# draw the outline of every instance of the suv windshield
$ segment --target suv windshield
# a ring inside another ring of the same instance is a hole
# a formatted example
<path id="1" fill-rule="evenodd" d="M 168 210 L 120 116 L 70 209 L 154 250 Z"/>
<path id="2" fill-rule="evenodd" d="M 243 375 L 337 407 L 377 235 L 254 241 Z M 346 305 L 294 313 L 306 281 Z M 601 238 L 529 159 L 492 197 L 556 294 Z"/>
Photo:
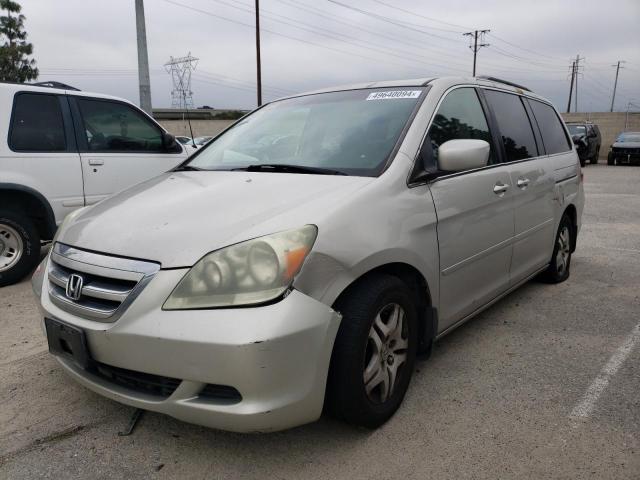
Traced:
<path id="1" fill-rule="evenodd" d="M 403 89 L 368 89 L 316 94 L 274 102 L 244 118 L 196 155 L 187 165 L 204 170 L 237 170 L 284 171 L 296 173 L 330 173 L 363 176 L 377 176 L 382 172 L 387 160 L 417 104 L 425 94 L 425 89 L 420 86 Z"/>
<path id="2" fill-rule="evenodd" d="M 583 125 L 567 125 L 571 135 L 582 135 L 586 134 L 586 127 Z"/>

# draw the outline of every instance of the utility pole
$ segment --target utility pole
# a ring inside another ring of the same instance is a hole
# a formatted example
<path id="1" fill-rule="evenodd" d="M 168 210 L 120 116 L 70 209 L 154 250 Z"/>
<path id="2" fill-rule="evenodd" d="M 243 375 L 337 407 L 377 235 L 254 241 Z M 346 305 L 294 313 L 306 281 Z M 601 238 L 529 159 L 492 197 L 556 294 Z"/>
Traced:
<path id="1" fill-rule="evenodd" d="M 576 57 L 575 64 L 575 99 L 574 110 L 577 114 L 578 110 L 578 77 L 580 72 L 579 71 L 580 66 L 579 64 L 581 60 L 584 60 L 584 57 L 580 58 L 579 53 Z"/>
<path id="2" fill-rule="evenodd" d="M 152 114 L 151 94 L 148 55 L 146 37 L 145 21 L 143 0 L 135 0 L 136 23 L 138 62 L 139 88 L 140 102 L 140 107 L 151 116 Z"/>
<path id="3" fill-rule="evenodd" d="M 259 0 L 255 0 L 255 12 L 256 18 L 255 22 L 256 28 L 256 50 L 257 72 L 257 105 L 259 108 L 262 104 L 262 94 L 261 71 L 260 30 L 259 19 Z"/>
<path id="4" fill-rule="evenodd" d="M 573 90 L 574 81 L 576 70 L 576 65 L 574 60 L 571 67 L 571 78 L 569 96 L 567 107 L 567 113 L 570 113 L 572 96 Z"/>
<path id="5" fill-rule="evenodd" d="M 619 74 L 619 70 L 625 67 L 621 67 L 621 63 L 625 63 L 625 61 L 619 60 L 616 65 L 611 65 L 616 68 L 616 73 L 613 92 L 610 110 L 610 112 L 613 112 L 616 92 Z"/>
<path id="6" fill-rule="evenodd" d="M 463 34 L 465 36 L 469 36 L 472 43 L 468 46 L 473 52 L 473 69 L 472 73 L 475 78 L 476 74 L 476 65 L 477 53 L 480 48 L 491 46 L 487 43 L 483 43 L 484 39 L 484 35 L 491 31 L 488 29 L 483 30 L 476 30 L 472 32 L 468 32 Z M 478 42 L 480 36 L 480 44 Z"/>

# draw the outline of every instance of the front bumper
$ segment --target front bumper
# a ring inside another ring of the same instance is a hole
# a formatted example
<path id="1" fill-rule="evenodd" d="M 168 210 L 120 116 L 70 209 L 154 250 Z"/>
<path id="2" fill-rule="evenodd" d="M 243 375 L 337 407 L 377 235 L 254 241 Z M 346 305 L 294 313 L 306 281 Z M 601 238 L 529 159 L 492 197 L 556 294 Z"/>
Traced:
<path id="1" fill-rule="evenodd" d="M 262 307 L 204 310 L 162 311 L 160 307 L 186 270 L 165 270 L 157 273 L 135 300 L 114 323 L 107 323 L 81 318 L 61 309 L 50 301 L 46 277 L 40 296 L 40 304 L 44 315 L 81 328 L 85 332 L 90 355 L 97 362 L 109 366 L 178 380 L 178 386 L 165 398 L 138 391 L 79 367 L 70 360 L 58 357 L 59 362 L 72 377 L 93 391 L 124 404 L 167 414 L 184 421 L 220 429 L 240 432 L 281 430 L 316 420 L 321 415 L 330 357 L 340 320 L 339 314 L 327 306 L 295 290 L 279 302 Z M 234 387 L 242 398 L 236 402 L 199 396 L 207 384 Z"/>
<path id="2" fill-rule="evenodd" d="M 628 152 L 623 150 L 615 151 L 610 152 L 610 156 L 613 161 L 618 165 L 626 164 L 631 165 L 640 165 L 640 152 L 636 149 L 632 149 L 634 150 Z"/>

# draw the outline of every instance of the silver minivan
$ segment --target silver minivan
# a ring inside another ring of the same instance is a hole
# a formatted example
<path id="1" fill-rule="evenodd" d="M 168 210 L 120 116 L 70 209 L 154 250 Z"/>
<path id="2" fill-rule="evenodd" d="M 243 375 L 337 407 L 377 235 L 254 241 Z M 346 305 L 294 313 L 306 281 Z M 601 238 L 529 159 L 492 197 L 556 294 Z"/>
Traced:
<path id="1" fill-rule="evenodd" d="M 567 280 L 585 201 L 578 157 L 559 114 L 548 101 L 517 85 L 491 78 L 438 78 L 374 83 L 308 93 L 272 102 L 247 115 L 173 170 L 68 216 L 33 279 L 51 352 L 71 376 L 92 390 L 117 401 L 211 427 L 236 431 L 265 431 L 282 429 L 317 420 L 324 408 L 349 423 L 376 428 L 392 416 L 404 398 L 418 353 L 429 354 L 433 342 L 536 275 L 554 284 Z"/>

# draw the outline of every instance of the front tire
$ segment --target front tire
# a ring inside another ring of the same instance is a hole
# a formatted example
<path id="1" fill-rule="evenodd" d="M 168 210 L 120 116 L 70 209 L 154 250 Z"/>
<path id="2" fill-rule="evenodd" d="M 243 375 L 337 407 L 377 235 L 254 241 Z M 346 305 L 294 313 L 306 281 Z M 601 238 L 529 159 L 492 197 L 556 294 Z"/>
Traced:
<path id="1" fill-rule="evenodd" d="M 572 252 L 571 251 L 573 243 L 574 227 L 570 217 L 565 213 L 562 218 L 557 232 L 556 239 L 552 256 L 551 261 L 547 269 L 542 275 L 542 279 L 549 283 L 560 283 L 569 278 Z"/>
<path id="2" fill-rule="evenodd" d="M 611 152 L 609 152 L 607 159 L 607 163 L 609 166 L 613 166 L 615 163 L 615 161 Z"/>
<path id="3" fill-rule="evenodd" d="M 335 307 L 343 316 L 332 354 L 327 390 L 327 405 L 330 412 L 349 423 L 370 428 L 376 428 L 388 420 L 400 406 L 408 387 L 414 367 L 418 337 L 417 310 L 414 296 L 404 283 L 396 277 L 382 274 L 374 274 L 359 282 L 337 302 Z"/>
<path id="4" fill-rule="evenodd" d="M 594 152 L 594 156 L 591 159 L 591 164 L 596 164 L 598 163 L 599 155 L 599 148 L 597 148 L 595 154 Z"/>
<path id="5" fill-rule="evenodd" d="M 40 238 L 38 230 L 31 219 L 25 215 L 11 210 L 0 210 L 0 287 L 13 284 L 19 281 L 32 271 L 38 263 L 40 256 Z"/>

